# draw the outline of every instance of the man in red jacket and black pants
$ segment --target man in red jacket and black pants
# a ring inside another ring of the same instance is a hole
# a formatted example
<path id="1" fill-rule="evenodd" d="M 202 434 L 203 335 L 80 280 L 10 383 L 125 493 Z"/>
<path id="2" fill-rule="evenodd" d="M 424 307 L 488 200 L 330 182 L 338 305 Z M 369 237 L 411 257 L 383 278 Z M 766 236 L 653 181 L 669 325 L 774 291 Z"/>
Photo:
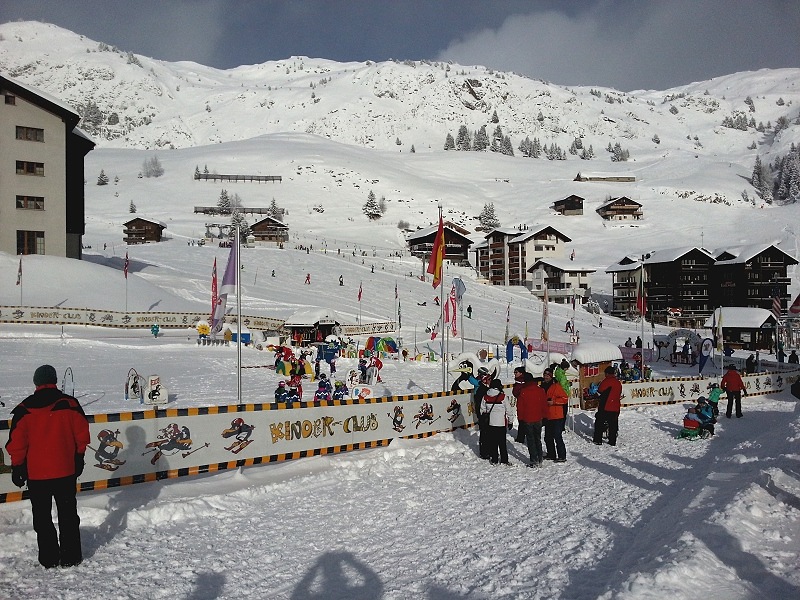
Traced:
<path id="1" fill-rule="evenodd" d="M 604 430 L 608 428 L 608 444 L 615 447 L 617 441 L 619 412 L 621 407 L 622 386 L 620 382 L 615 376 L 615 370 L 612 365 L 605 368 L 605 377 L 598 387 L 598 391 L 600 395 L 598 408 L 596 413 L 593 440 L 594 444 L 602 445 L 602 437 Z"/>
<path id="2" fill-rule="evenodd" d="M 12 462 L 12 482 L 22 488 L 27 481 L 39 551 L 38 560 L 45 568 L 74 566 L 82 562 L 82 554 L 76 496 L 77 480 L 84 468 L 84 452 L 90 440 L 88 421 L 82 408 L 75 398 L 62 393 L 57 387 L 57 373 L 51 365 L 43 365 L 36 369 L 33 378 L 37 390 L 11 411 L 13 418 L 6 447 Z M 51 515 L 53 497 L 57 506 L 59 532 L 57 536 Z"/>
<path id="3" fill-rule="evenodd" d="M 741 398 L 743 393 L 747 396 L 746 387 L 735 365 L 731 364 L 727 366 L 727 371 L 721 380 L 720 385 L 721 389 L 725 391 L 727 396 L 726 418 L 731 418 L 732 410 L 735 404 L 736 415 L 738 419 L 742 417 Z"/>

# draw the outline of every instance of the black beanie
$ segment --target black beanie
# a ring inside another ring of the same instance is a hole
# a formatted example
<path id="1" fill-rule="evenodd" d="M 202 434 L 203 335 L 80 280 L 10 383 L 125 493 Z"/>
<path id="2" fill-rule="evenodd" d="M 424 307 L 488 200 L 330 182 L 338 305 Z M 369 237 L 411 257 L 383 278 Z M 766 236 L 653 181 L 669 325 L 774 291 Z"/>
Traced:
<path id="1" fill-rule="evenodd" d="M 50 365 L 42 365 L 36 369 L 33 378 L 33 382 L 37 387 L 46 384 L 56 384 L 58 379 L 56 371 L 54 367 Z"/>

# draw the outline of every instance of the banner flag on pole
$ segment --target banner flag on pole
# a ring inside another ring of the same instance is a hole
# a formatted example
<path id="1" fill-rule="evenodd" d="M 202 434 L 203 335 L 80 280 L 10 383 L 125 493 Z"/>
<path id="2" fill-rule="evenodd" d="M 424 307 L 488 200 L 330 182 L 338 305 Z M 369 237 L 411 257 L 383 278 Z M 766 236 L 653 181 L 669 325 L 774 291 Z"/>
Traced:
<path id="1" fill-rule="evenodd" d="M 452 336 L 456 338 L 458 334 L 457 321 L 457 316 L 456 307 L 457 303 L 455 282 L 453 285 L 445 306 L 445 323 L 450 323 Z"/>
<path id="2" fill-rule="evenodd" d="M 358 302 L 361 302 L 362 296 L 362 283 L 360 282 L 357 299 L 358 299 Z"/>
<path id="3" fill-rule="evenodd" d="M 126 252 L 125 259 L 123 268 L 125 280 L 126 279 L 128 278 L 129 263 L 129 260 L 127 250 Z"/>
<path id="4" fill-rule="evenodd" d="M 637 294 L 636 306 L 640 315 L 645 316 L 647 309 L 647 301 L 646 296 L 641 289 Z"/>
<path id="5" fill-rule="evenodd" d="M 398 290 L 397 281 L 395 284 L 395 299 L 397 300 L 399 298 L 398 294 Z"/>
<path id="6" fill-rule="evenodd" d="M 776 321 L 780 321 L 781 317 L 782 309 L 782 304 L 780 299 L 778 290 L 776 289 L 774 295 L 772 299 L 772 312 L 775 317 Z"/>
<path id="7" fill-rule="evenodd" d="M 218 292 L 217 267 L 217 262 L 215 257 L 213 265 L 212 274 L 212 288 L 211 286 L 212 298 L 211 317 L 213 321 L 213 318 L 215 308 L 217 304 Z"/>
<path id="8" fill-rule="evenodd" d="M 461 306 L 463 296 L 466 291 L 466 286 L 461 278 L 457 277 L 453 279 L 453 284 L 455 287 L 455 294 L 457 305 Z"/>
<path id="9" fill-rule="evenodd" d="M 20 258 L 19 263 L 16 285 L 19 286 L 21 285 L 22 277 L 22 258 Z"/>
<path id="10" fill-rule="evenodd" d="M 542 312 L 541 339 L 543 341 L 548 341 L 549 337 L 548 314 L 548 302 L 549 304 L 548 289 L 545 284 L 544 292 Z"/>
<path id="11" fill-rule="evenodd" d="M 402 327 L 401 322 L 401 305 L 399 299 L 398 300 L 398 310 L 397 314 L 398 324 L 398 330 Z"/>
<path id="12" fill-rule="evenodd" d="M 213 317 L 212 330 L 212 334 L 221 331 L 226 310 L 227 298 L 228 294 L 232 293 L 236 294 L 236 285 L 238 277 L 237 269 L 238 259 L 238 240 L 233 240 L 221 286 L 218 291 L 218 296 Z"/>
<path id="13" fill-rule="evenodd" d="M 439 224 L 427 270 L 428 273 L 433 275 L 433 288 L 435 289 L 441 284 L 445 244 L 443 224 L 443 220 L 440 213 L 439 220 Z"/>

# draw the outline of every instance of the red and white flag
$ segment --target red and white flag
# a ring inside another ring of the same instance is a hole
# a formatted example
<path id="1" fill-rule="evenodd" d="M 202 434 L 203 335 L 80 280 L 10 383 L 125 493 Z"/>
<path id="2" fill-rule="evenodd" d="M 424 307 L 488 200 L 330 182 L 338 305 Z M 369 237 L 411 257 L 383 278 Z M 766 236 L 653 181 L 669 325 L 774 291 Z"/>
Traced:
<path id="1" fill-rule="evenodd" d="M 788 309 L 788 312 L 793 315 L 800 315 L 800 293 Z"/>
<path id="2" fill-rule="evenodd" d="M 457 302 L 455 285 L 454 284 L 449 295 L 445 302 L 443 309 L 445 326 L 449 325 L 451 328 L 452 336 L 454 337 L 458 336 L 456 306 Z"/>
<path id="3" fill-rule="evenodd" d="M 129 278 L 128 277 L 129 263 L 128 253 L 126 252 L 124 264 L 123 269 L 125 279 Z"/>
<path id="4" fill-rule="evenodd" d="M 358 302 L 361 302 L 362 296 L 362 285 L 361 282 L 359 286 L 358 297 Z"/>
<path id="5" fill-rule="evenodd" d="M 776 321 L 780 321 L 781 317 L 782 310 L 782 306 L 781 301 L 776 294 L 772 299 L 772 312 L 775 317 Z"/>
<path id="6" fill-rule="evenodd" d="M 19 286 L 21 285 L 22 275 L 22 260 L 20 257 L 19 264 L 17 278 L 16 285 Z"/>
<path id="7" fill-rule="evenodd" d="M 217 266 L 217 262 L 215 257 L 214 261 L 212 273 L 212 282 L 211 291 L 212 295 L 211 310 L 211 317 L 213 320 L 213 315 L 217 305 L 218 293 Z"/>

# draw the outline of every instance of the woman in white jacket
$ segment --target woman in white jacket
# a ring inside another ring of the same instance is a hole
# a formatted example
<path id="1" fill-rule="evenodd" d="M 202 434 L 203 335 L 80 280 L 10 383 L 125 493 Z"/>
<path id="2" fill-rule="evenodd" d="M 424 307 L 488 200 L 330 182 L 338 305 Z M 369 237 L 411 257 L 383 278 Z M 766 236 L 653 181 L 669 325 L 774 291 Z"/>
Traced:
<path id="1" fill-rule="evenodd" d="M 498 457 L 501 464 L 509 464 L 506 440 L 506 433 L 509 420 L 510 409 L 502 384 L 499 379 L 494 379 L 483 397 L 481 404 L 481 413 L 488 416 L 489 426 L 488 430 L 489 436 L 487 450 L 492 464 L 498 464 Z"/>

